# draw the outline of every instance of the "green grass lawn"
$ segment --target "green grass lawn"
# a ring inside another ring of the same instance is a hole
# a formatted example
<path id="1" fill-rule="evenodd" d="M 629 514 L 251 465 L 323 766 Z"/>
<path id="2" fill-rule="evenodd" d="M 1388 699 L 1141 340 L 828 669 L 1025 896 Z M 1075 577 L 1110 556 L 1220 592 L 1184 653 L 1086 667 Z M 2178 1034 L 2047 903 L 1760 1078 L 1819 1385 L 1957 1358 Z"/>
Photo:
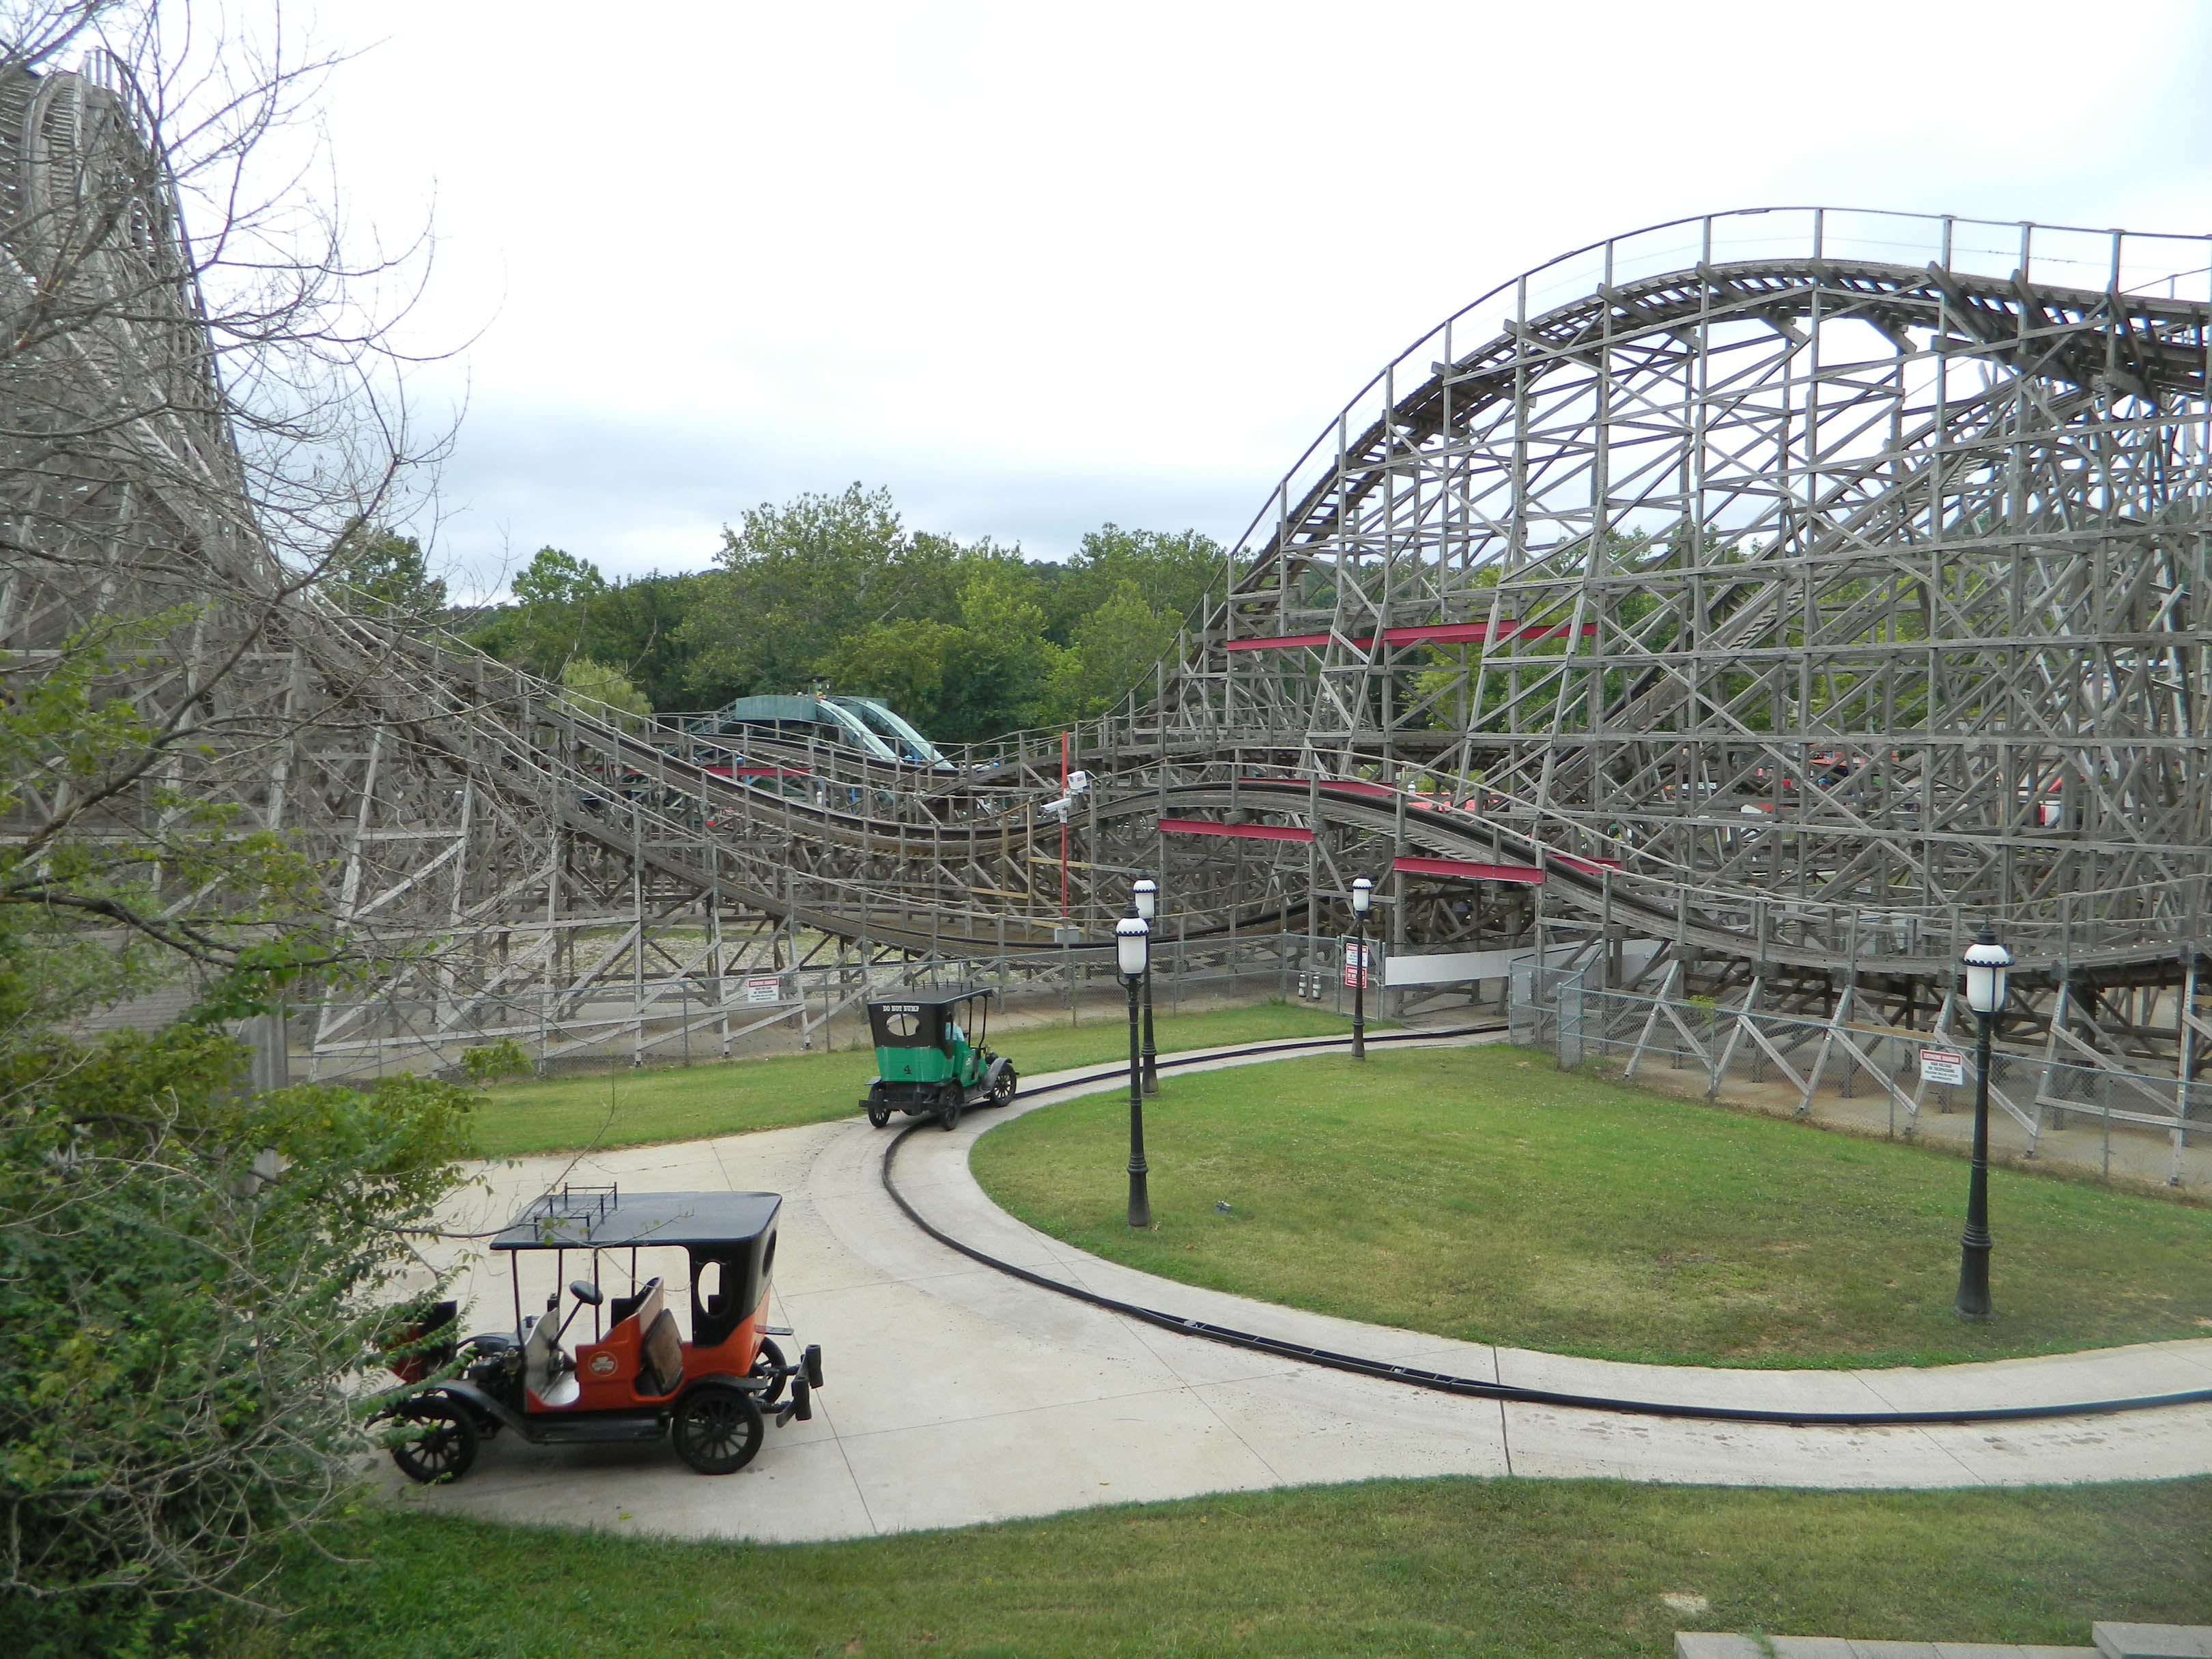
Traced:
<path id="1" fill-rule="evenodd" d="M 639 1071 L 511 1085 L 488 1091 L 476 1117 L 477 1139 L 483 1155 L 494 1158 L 691 1139 L 829 1120 L 854 1113 L 873 1073 L 872 1050 L 841 1051 L 761 1057 L 682 1068 Z M 1156 1046 L 1164 1052 L 1251 1041 L 1348 1031 L 1350 1021 L 1318 1009 L 1273 1003 L 1176 1016 L 1155 1014 Z M 1127 1023 L 1117 1018 L 1073 1028 L 1064 1025 L 993 1030 L 987 1040 L 1024 1076 L 1127 1058 Z"/>
<path id="2" fill-rule="evenodd" d="M 1757 1116 L 1566 1073 L 1525 1051 L 1496 1047 L 1376 1053 L 1363 1067 L 1334 1054 L 1170 1079 L 1145 1121 L 1155 1230 L 1133 1235 L 1123 1224 L 1126 1112 L 1116 1098 L 1083 1098 L 1009 1121 L 977 1142 L 972 1167 L 992 1197 L 1031 1224 L 1097 1255 L 1175 1279 L 1338 1315 L 1474 1340 L 1630 1360 L 1731 1364 L 1927 1364 L 2212 1334 L 2212 1210 L 2002 1168 L 1991 1172 L 1995 1321 L 1977 1328 L 1952 1314 L 1968 1166 L 1956 1156 Z"/>
<path id="3" fill-rule="evenodd" d="M 2088 1644 L 2092 1620 L 2212 1621 L 2212 1480 L 2141 1486 L 1913 1493 L 1787 1492 L 1583 1482 L 1435 1480 L 1236 1494 L 969 1529 L 795 1547 L 677 1542 L 475 1523 L 418 1515 L 365 1516 L 339 1544 L 349 1561 L 303 1556 L 270 1589 L 297 1616 L 232 1644 L 231 1659 L 537 1659 L 537 1656 L 1352 1654 L 1498 1656 L 1498 1659 L 1586 1659 L 1671 1655 L 1677 1627 L 1901 1639 Z M 1668 1592 L 1706 1597 L 1709 1613 L 1677 1614 L 1658 1599 Z"/>

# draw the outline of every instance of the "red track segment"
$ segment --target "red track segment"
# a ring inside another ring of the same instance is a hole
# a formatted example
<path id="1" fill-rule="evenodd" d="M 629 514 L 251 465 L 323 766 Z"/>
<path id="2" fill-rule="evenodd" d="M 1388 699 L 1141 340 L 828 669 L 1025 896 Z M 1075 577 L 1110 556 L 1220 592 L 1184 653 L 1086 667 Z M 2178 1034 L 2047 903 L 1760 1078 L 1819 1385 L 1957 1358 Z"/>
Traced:
<path id="1" fill-rule="evenodd" d="M 1158 821 L 1158 828 L 1162 833 L 1193 835 L 1308 843 L 1315 839 L 1312 830 L 1296 827 L 1254 824 L 1225 824 L 1208 820 L 1162 817 Z"/>

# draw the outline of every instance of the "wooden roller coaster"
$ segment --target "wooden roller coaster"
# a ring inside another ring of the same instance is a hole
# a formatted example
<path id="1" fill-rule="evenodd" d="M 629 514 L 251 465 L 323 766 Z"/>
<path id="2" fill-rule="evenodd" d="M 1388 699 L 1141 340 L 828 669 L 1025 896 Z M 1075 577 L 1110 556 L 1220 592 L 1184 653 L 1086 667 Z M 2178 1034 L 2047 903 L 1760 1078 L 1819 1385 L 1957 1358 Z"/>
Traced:
<path id="1" fill-rule="evenodd" d="M 1103 948 L 1134 875 L 1163 878 L 1164 929 L 1182 941 L 1339 931 L 1352 877 L 1375 877 L 1396 951 L 1566 947 L 1619 963 L 1625 941 L 1655 941 L 1685 982 L 1820 1000 L 1847 985 L 1909 1024 L 1984 920 L 2012 946 L 2021 1021 L 2064 1018 L 2195 1063 L 2212 827 L 2207 467 L 2212 252 L 2207 240 L 1813 209 L 1723 215 L 1664 225 L 1582 249 L 1494 289 L 1400 355 L 1333 421 L 1275 489 L 1176 655 L 1107 717 L 903 764 L 830 745 L 607 710 L 433 635 L 380 623 L 298 575 L 253 517 L 158 168 L 122 92 L 94 71 L 18 76 L 0 88 L 0 276 L 19 321 L 73 294 L 88 320 L 9 359 L 0 635 L 9 677 L 32 677 L 118 619 L 139 619 L 107 682 L 151 726 L 185 732 L 146 789 L 105 799 L 79 833 L 142 838 L 198 808 L 288 837 L 326 872 L 329 918 L 380 964 L 376 994 L 324 1009 L 311 1041 L 334 1054 L 402 1001 L 432 1048 L 509 1029 L 521 1000 L 555 1033 L 613 996 L 640 1024 L 679 986 L 688 1016 L 726 997 L 730 979 L 817 957 L 853 963 Z M 21 842 L 75 812 L 76 781 L 27 769 L 0 831 Z"/>

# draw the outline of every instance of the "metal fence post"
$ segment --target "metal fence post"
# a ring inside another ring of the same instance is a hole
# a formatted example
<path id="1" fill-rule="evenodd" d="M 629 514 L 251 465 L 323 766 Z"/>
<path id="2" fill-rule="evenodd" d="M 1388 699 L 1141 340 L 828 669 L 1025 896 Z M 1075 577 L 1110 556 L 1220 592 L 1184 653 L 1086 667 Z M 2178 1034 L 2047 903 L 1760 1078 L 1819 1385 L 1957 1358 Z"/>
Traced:
<path id="1" fill-rule="evenodd" d="M 1583 1060 L 1584 1002 L 1587 968 L 1562 979 L 1554 988 L 1556 1065 L 1559 1070 L 1569 1071 L 1580 1067 Z"/>

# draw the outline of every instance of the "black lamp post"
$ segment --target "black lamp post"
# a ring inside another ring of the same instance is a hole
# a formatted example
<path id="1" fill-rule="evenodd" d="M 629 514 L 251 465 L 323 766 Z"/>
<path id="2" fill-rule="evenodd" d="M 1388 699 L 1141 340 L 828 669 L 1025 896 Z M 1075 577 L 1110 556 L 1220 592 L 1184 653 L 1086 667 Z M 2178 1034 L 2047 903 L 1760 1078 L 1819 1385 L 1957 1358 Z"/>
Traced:
<path id="1" fill-rule="evenodd" d="M 1996 939 L 1993 928 L 1986 922 L 1964 956 L 1966 1001 L 1978 1018 L 1975 1112 L 1967 1215 L 1961 1243 L 1961 1265 L 1954 1310 L 1961 1319 L 1987 1321 L 1992 1315 L 1988 1264 L 1992 1245 L 1989 1227 L 1987 1188 L 1990 1072 L 1994 1028 L 2006 998 L 2007 974 L 2013 957 Z"/>
<path id="2" fill-rule="evenodd" d="M 1357 1061 L 1365 1060 L 1364 1006 L 1364 993 L 1367 975 L 1367 951 L 1364 926 L 1372 900 L 1373 883 L 1366 877 L 1358 877 L 1352 883 L 1352 905 L 1354 915 L 1356 967 L 1353 981 L 1355 993 L 1352 1055 Z"/>
<path id="3" fill-rule="evenodd" d="M 1153 1029 L 1152 990 L 1148 951 L 1141 992 L 1143 1092 L 1147 1095 L 1158 1095 L 1156 1050 Z M 1150 878 L 1139 878 L 1133 887 L 1133 913 L 1150 926 L 1157 917 L 1158 885 Z"/>
<path id="4" fill-rule="evenodd" d="M 1142 1068 L 1139 1048 L 1139 989 L 1148 967 L 1148 924 L 1140 917 L 1129 915 L 1116 923 L 1117 975 L 1127 992 L 1129 1027 L 1130 1156 L 1127 1166 L 1128 1182 L 1127 1224 L 1133 1229 L 1149 1229 L 1152 1224 L 1146 1182 L 1147 1170 L 1143 1146 L 1142 1112 Z"/>

